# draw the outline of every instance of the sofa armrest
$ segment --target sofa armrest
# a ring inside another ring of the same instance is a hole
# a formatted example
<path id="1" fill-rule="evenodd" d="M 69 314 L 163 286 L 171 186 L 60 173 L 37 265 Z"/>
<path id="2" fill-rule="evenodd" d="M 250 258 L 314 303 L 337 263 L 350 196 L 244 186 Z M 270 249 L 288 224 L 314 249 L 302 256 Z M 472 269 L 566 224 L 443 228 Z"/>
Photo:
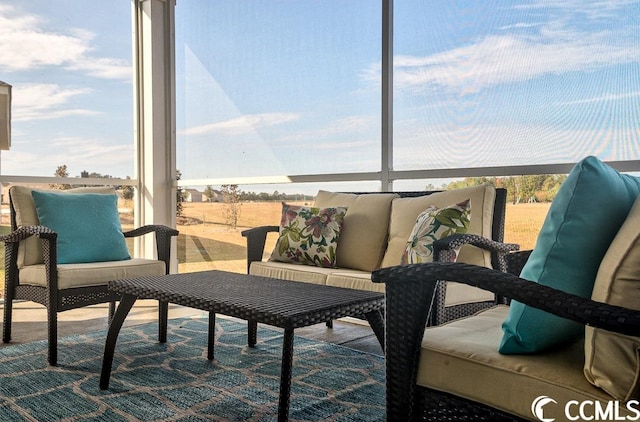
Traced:
<path id="1" fill-rule="evenodd" d="M 506 266 L 506 272 L 518 276 L 520 276 L 522 270 L 533 250 L 529 249 L 531 250 L 517 251 L 510 253 L 504 255 L 504 258 Z"/>
<path id="2" fill-rule="evenodd" d="M 162 225 L 147 225 L 122 233 L 126 237 L 138 237 L 150 233 L 154 233 L 155 235 L 157 258 L 165 263 L 165 272 L 167 275 L 170 271 L 171 239 L 171 238 L 179 234 L 178 230 Z"/>
<path id="3" fill-rule="evenodd" d="M 512 253 L 519 250 L 519 245 L 499 242 L 479 235 L 471 234 L 454 234 L 435 241 L 433 245 L 433 262 L 454 262 L 456 257 L 455 250 L 464 245 L 471 245 L 482 249 L 491 252 L 493 264 L 499 270 L 503 272 L 508 272 L 517 271 L 516 275 L 519 275 L 521 268 L 515 270 L 512 264 L 521 263 L 512 259 L 507 263 L 507 259 Z M 496 303 L 508 303 L 510 300 L 500 295 L 495 296 Z M 444 284 L 442 283 L 437 288 L 438 296 L 445 295 L 446 291 L 441 293 L 438 289 L 443 289 Z M 443 317 L 436 312 L 434 320 L 439 321 Z M 523 264 L 527 261 L 525 258 Z M 443 301 L 444 297 L 439 299 Z"/>
<path id="4" fill-rule="evenodd" d="M 262 261 L 262 257 L 263 257 L 267 234 L 271 232 L 279 232 L 279 226 L 261 226 L 242 231 L 241 235 L 247 239 L 247 272 L 248 274 L 252 262 L 257 261 Z"/>

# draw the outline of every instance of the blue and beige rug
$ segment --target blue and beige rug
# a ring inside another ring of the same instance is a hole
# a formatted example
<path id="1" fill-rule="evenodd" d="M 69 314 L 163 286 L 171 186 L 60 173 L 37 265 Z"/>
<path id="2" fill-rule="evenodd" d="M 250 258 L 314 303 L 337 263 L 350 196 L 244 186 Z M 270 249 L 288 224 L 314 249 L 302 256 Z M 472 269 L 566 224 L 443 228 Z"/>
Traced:
<path id="1" fill-rule="evenodd" d="M 259 326 L 257 347 L 246 347 L 246 324 L 232 320 L 218 318 L 216 324 L 215 361 L 206 360 L 207 318 L 170 319 L 167 344 L 157 344 L 157 324 L 146 324 L 122 329 L 119 335 L 109 390 L 101 391 L 98 386 L 105 335 L 105 331 L 59 339 L 59 367 L 49 367 L 46 363 L 46 341 L 0 348 L 0 421 L 195 421 L 271 421 L 276 420 L 280 369 L 282 335 L 277 331 Z M 378 421 L 384 419 L 384 358 L 342 347 L 295 336 L 290 421 Z"/>

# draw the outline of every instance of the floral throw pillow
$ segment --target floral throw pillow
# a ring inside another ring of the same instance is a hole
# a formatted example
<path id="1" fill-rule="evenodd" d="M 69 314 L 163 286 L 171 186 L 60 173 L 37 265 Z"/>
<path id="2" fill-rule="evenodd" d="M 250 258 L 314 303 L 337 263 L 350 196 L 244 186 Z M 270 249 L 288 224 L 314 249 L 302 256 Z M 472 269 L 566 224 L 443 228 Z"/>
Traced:
<path id="1" fill-rule="evenodd" d="M 321 208 L 289 205 L 283 202 L 282 207 L 282 214 L 278 238 L 274 249 L 269 260 L 332 268 L 336 268 L 336 252 L 338 240 L 347 208 L 341 207 Z"/>
<path id="2" fill-rule="evenodd" d="M 419 263 L 432 262 L 433 258 L 433 243 L 437 240 L 453 234 L 462 234 L 466 233 L 469 227 L 471 215 L 471 209 L 470 200 L 468 199 L 459 203 L 440 209 L 434 206 L 429 207 L 418 216 L 416 222 L 405 247 L 401 260 L 401 265 Z M 454 251 L 454 261 L 459 249 Z"/>

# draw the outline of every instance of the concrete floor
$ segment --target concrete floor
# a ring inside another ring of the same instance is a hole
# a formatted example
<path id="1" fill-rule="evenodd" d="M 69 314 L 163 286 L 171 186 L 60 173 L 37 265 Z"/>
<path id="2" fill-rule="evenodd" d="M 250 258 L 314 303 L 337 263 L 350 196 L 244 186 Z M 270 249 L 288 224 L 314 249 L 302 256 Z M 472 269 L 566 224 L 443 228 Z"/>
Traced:
<path id="1" fill-rule="evenodd" d="M 350 318 L 334 321 L 334 327 L 330 329 L 323 324 L 297 329 L 294 335 L 337 344 L 374 354 L 383 355 L 382 350 L 370 328 L 366 323 Z M 46 310 L 44 306 L 31 302 L 16 302 L 13 306 L 12 342 L 7 344 L 0 342 L 0 347 L 47 339 Z M 102 304 L 63 312 L 58 314 L 58 333 L 59 337 L 88 332 L 104 330 L 106 336 L 107 325 L 108 305 Z M 157 321 L 157 301 L 149 300 L 138 300 L 124 322 L 124 326 Z M 202 311 L 176 305 L 170 305 L 169 312 L 169 325 L 172 318 L 179 318 L 207 314 Z M 4 304 L 0 303 L 2 320 L 4 311 Z"/>

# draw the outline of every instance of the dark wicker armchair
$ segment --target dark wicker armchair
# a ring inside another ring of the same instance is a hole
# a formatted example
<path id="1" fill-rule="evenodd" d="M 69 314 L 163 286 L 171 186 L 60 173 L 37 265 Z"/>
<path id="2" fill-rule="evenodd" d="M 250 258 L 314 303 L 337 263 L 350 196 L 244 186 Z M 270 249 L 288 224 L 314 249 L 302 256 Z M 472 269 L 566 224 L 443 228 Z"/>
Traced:
<path id="1" fill-rule="evenodd" d="M 160 273 L 169 273 L 171 248 L 171 237 L 179 235 L 177 230 L 161 225 L 148 225 L 123 233 L 124 237 L 134 237 L 152 233 L 155 235 L 157 259 L 136 259 L 114 262 L 75 264 L 57 264 L 57 233 L 46 227 L 39 225 L 28 225 L 16 218 L 16 196 L 23 195 L 19 201 L 23 207 L 25 195 L 31 193 L 27 187 L 12 187 L 10 191 L 11 233 L 0 237 L 5 246 L 5 283 L 3 337 L 3 343 L 11 342 L 12 314 L 13 300 L 33 301 L 47 307 L 48 349 L 48 361 L 50 365 L 57 365 L 57 313 L 100 303 L 109 303 L 109 321 L 113 315 L 115 303 L 120 296 L 107 290 L 107 283 L 111 280 Z M 20 245 L 32 238 L 39 238 L 42 252 L 39 262 L 20 262 Z M 159 303 L 159 335 L 161 343 L 166 341 L 168 303 Z M 99 189 L 87 189 L 81 191 L 102 193 Z M 65 285 L 69 279 L 75 280 L 73 286 Z"/>
<path id="2" fill-rule="evenodd" d="M 446 375 L 455 369 L 453 361 L 448 365 L 438 365 L 439 374 L 427 373 L 422 376 L 438 378 L 438 390 L 417 383 L 420 362 L 426 355 L 420 355 L 424 344 L 443 330 L 451 330 L 458 322 L 438 327 L 425 328 L 435 290 L 440 280 L 453 280 L 482 288 L 579 323 L 619 333 L 636 336 L 640 335 L 640 312 L 589 300 L 519 278 L 519 273 L 531 251 L 511 253 L 506 258 L 507 272 L 459 263 L 432 263 L 384 268 L 374 272 L 372 278 L 374 282 L 386 283 L 386 393 L 388 421 L 432 420 L 485 420 L 489 421 L 535 419 L 530 409 L 531 403 L 530 398 L 518 391 L 507 391 L 496 379 L 489 377 L 485 378 L 472 370 L 462 376 Z M 489 390 L 494 399 L 493 403 L 480 402 L 448 391 L 447 385 L 457 383 L 472 384 L 470 396 L 483 389 Z M 504 410 L 501 405 L 510 401 L 521 400 L 523 407 L 517 416 Z M 601 401 L 612 398 L 587 383 L 585 389 L 593 388 L 587 392 Z M 575 371 L 583 372 L 580 362 L 573 362 Z M 525 374 L 518 371 L 511 371 L 523 379 L 522 383 L 526 383 Z M 584 355 L 583 348 L 576 344 L 576 351 Z M 446 346 L 456 347 L 457 343 L 445 341 Z M 539 395 L 550 394 L 548 389 L 542 390 Z M 516 361 L 525 357 L 509 356 Z M 468 318 L 472 322 L 481 315 Z M 456 338 L 448 331 L 449 339 Z M 545 359 L 535 355 L 532 359 Z"/>

